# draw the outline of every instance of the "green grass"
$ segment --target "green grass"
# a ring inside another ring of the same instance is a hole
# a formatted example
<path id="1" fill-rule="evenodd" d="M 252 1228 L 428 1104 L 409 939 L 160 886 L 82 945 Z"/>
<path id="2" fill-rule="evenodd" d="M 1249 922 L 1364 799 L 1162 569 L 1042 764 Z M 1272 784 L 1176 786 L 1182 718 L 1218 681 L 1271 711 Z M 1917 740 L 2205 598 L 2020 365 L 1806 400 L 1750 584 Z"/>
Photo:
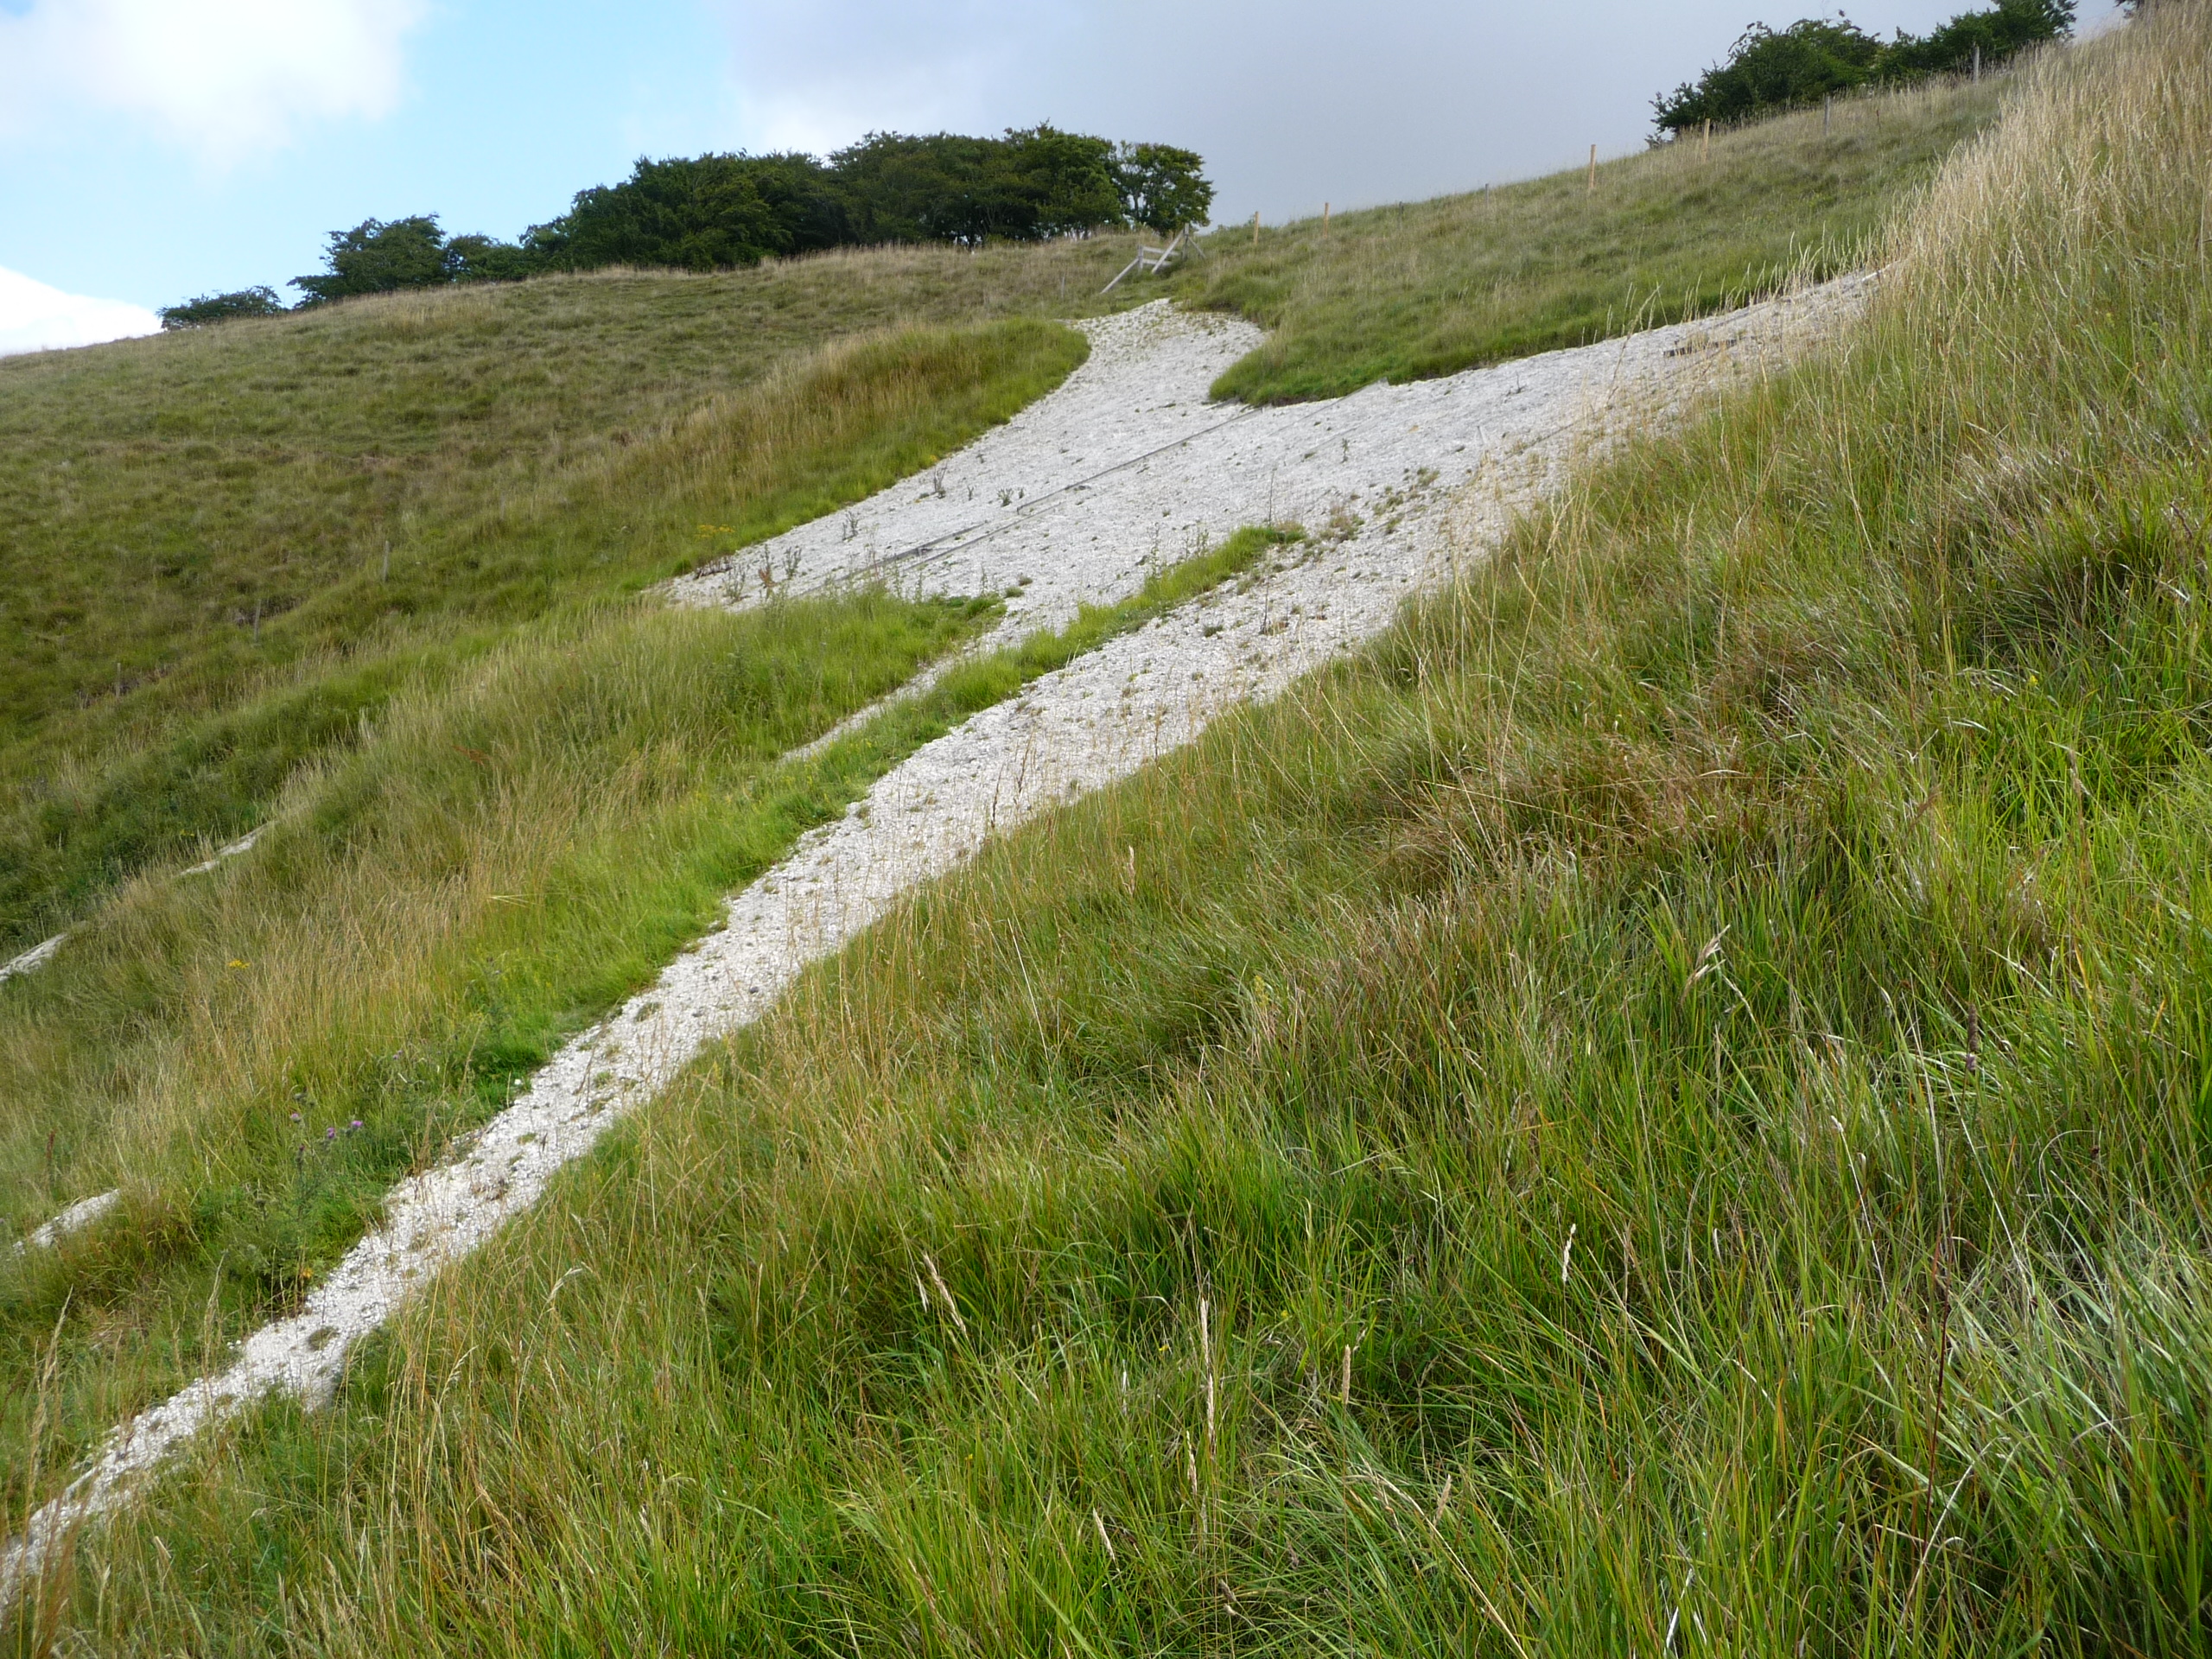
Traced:
<path id="1" fill-rule="evenodd" d="M 0 1261 L 0 1504 L 12 1513 L 40 1491 L 38 1433 L 48 1476 L 93 1446 L 117 1420 L 167 1395 L 257 1322 L 289 1309 L 374 1217 L 390 1185 L 505 1103 L 512 1084 L 713 922 L 723 894 L 762 872 L 923 744 L 1050 671 L 1239 575 L 1298 532 L 1256 527 L 1159 572 L 1118 605 L 1085 607 L 1068 627 L 956 662 L 924 692 L 899 699 L 816 756 L 779 758 L 912 677 L 998 613 L 996 601 L 910 603 L 881 594 L 779 603 L 741 616 L 627 606 L 593 618 L 531 626 L 452 687 L 401 698 L 354 749 L 293 781 L 281 826 L 247 859 L 211 879 L 138 883 L 0 1011 L 0 1231 L 17 1234 L 73 1198 L 124 1183 L 129 1200 L 112 1222 L 63 1249 Z"/>
<path id="2" fill-rule="evenodd" d="M 2005 85 L 1996 80 L 1840 103 L 1829 121 L 1819 111 L 1788 116 L 1702 139 L 1694 138 L 1600 165 L 1592 193 L 1584 168 L 1479 192 L 1302 221 L 1259 235 L 1230 227 L 1211 235 L 1169 286 L 1185 303 L 1238 311 L 1270 329 L 1270 340 L 1219 378 L 1216 395 L 1260 404 L 1339 396 L 1380 379 L 1411 381 L 1711 313 L 1774 291 L 1802 276 L 1822 277 L 1859 266 L 1887 215 L 1959 143 L 1995 118 Z"/>
<path id="3" fill-rule="evenodd" d="M 399 1319 L 320 1415 L 275 1405 L 81 1545 L 17 1626 L 25 1651 L 998 1653 L 2202 1653 L 2212 1567 L 2212 1230 L 2207 1181 L 2212 1033 L 2212 635 L 2206 631 L 2212 315 L 2202 183 L 2212 149 L 2212 11 L 2180 0 L 2044 69 L 1894 232 L 1895 277 L 1849 350 L 1740 393 L 1679 439 L 1627 446 L 1377 648 L 1107 792 L 1003 841 L 855 944 Z"/>
<path id="4" fill-rule="evenodd" d="M 710 276 L 625 272 L 363 301 L 305 315 L 0 363 L 0 953 L 13 953 L 67 925 L 140 869 L 188 863 L 260 822 L 292 770 L 335 747 L 403 687 L 447 678 L 531 617 L 625 593 L 869 493 L 952 448 L 1058 380 L 1080 346 L 1040 323 L 1173 293 L 1186 302 L 1240 310 L 1276 331 L 1218 390 L 1254 402 L 1347 392 L 1379 377 L 1417 378 L 1722 307 L 1799 271 L 1849 264 L 1887 207 L 1997 107 L 1992 87 L 1923 93 L 1846 106 L 1827 137 L 1809 116 L 1716 138 L 1709 162 L 1680 148 L 1605 166 L 1594 197 L 1572 175 L 1271 232 L 1216 234 L 1189 271 L 1096 294 L 1134 245 L 1125 236 L 1020 248 L 859 250 Z"/>
<path id="5" fill-rule="evenodd" d="M 1082 260 L 958 259 L 918 253 L 795 264 L 726 278 L 616 275 L 358 302 L 308 315 L 0 364 L 0 952 L 44 937 L 149 862 L 184 862 L 259 822 L 290 770 L 334 744 L 403 686 L 451 675 L 520 621 L 625 593 L 861 497 L 926 465 L 1057 384 L 1085 350 L 1072 332 L 1005 313 L 1043 309 L 1055 264 L 1090 275 Z"/>
<path id="6" fill-rule="evenodd" d="M 375 1216 L 391 1184 L 490 1113 L 562 1038 L 643 982 L 708 919 L 722 893 L 779 857 L 824 808 L 775 785 L 779 756 L 896 688 L 996 614 L 991 602 L 916 605 L 868 594 L 732 614 L 629 605 L 527 626 L 448 684 L 401 694 L 355 744 L 296 775 L 281 799 L 283 820 L 251 856 L 207 877 L 132 883 L 0 1007 L 0 1185 L 11 1236 L 74 1197 L 128 1183 L 131 1219 L 86 1252 L 33 1253 L 0 1269 L 0 1411 L 10 1504 L 20 1498 L 38 1365 L 54 1366 L 58 1424 L 80 1452 L 121 1410 L 162 1395 L 233 1338 L 297 1298 Z"/>

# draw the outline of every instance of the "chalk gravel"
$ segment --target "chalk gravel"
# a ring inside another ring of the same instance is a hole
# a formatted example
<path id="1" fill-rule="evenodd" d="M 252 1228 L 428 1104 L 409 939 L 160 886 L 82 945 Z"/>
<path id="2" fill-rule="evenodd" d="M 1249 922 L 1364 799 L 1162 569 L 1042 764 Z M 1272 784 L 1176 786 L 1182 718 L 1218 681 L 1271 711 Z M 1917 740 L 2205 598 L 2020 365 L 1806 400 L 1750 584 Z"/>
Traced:
<path id="1" fill-rule="evenodd" d="M 653 1097 L 709 1045 L 763 1015 L 798 975 L 997 835 L 1190 741 L 1225 709 L 1268 696 L 1385 628 L 1407 597 L 1469 559 L 1579 456 L 1629 426 L 1664 421 L 1717 381 L 1777 362 L 1859 309 L 1869 289 L 1861 276 L 1712 320 L 1407 386 L 1376 385 L 1336 401 L 1249 410 L 1205 402 L 1211 381 L 1262 339 L 1249 325 L 1151 306 L 1083 326 L 1092 353 L 1061 387 L 927 474 L 669 585 L 674 603 L 751 605 L 766 595 L 881 580 L 910 594 L 1014 589 L 1002 634 L 1062 624 L 1084 602 L 1109 603 L 1137 589 L 1150 572 L 1252 523 L 1298 521 L 1316 536 L 1283 562 L 1108 644 L 928 745 L 888 774 L 842 819 L 803 837 L 789 859 L 729 900 L 726 925 L 673 962 L 652 987 L 556 1054 L 512 1104 L 443 1162 L 396 1187 L 383 1221 L 309 1294 L 302 1312 L 251 1334 L 230 1365 L 122 1425 L 81 1476 L 0 1554 L 0 1601 L 6 1601 L 77 1525 L 119 1503 L 188 1439 L 280 1391 L 316 1406 L 329 1398 L 353 1344 L 383 1324 L 425 1279 L 484 1243 L 625 1115 Z"/>

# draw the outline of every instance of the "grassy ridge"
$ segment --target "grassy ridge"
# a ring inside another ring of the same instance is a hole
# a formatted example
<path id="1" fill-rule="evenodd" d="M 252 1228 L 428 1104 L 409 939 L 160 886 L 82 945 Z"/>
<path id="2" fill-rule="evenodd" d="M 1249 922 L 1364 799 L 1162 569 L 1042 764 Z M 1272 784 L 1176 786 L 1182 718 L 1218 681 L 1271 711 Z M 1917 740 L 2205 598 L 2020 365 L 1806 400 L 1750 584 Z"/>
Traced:
<path id="1" fill-rule="evenodd" d="M 0 439 L 0 513 L 11 531 L 0 557 L 0 629 L 17 645 L 0 670 L 0 779 L 13 798 L 0 815 L 0 950 L 41 937 L 135 868 L 252 826 L 291 767 L 347 734 L 401 685 L 450 674 L 520 620 L 620 593 L 874 492 L 1007 416 L 1065 376 L 1085 350 L 1075 334 L 1034 320 L 868 334 L 812 351 L 823 319 L 758 327 L 761 296 L 696 279 L 641 277 L 539 283 L 505 291 L 397 297 L 272 325 L 244 325 L 33 369 L 0 364 L 11 397 Z M 856 325 L 887 305 L 863 280 L 840 321 Z"/>
<path id="2" fill-rule="evenodd" d="M 1774 291 L 1799 276 L 1823 277 L 1858 266 L 1889 213 L 1955 146 L 1993 119 L 2003 95 L 1996 81 L 1986 86 L 1938 86 L 1772 120 L 1713 137 L 1708 149 L 1695 137 L 1599 167 L 1593 193 L 1582 169 L 1476 193 L 1304 221 L 1260 234 L 1226 229 L 1203 239 L 1200 255 L 1172 283 L 1184 302 L 1239 311 L 1272 330 L 1270 340 L 1220 378 L 1216 395 L 1260 404 L 1343 395 L 1377 380 L 1410 381 L 1700 315 Z"/>
<path id="3" fill-rule="evenodd" d="M 164 1487 L 24 1629 L 113 1650 L 977 1652 L 1267 1649 L 1512 1653 L 2201 1652 L 2212 1417 L 2212 1241 L 2205 1217 L 2212 643 L 2202 621 L 2212 495 L 2202 466 L 2212 330 L 2201 181 L 2212 149 L 2212 12 L 2181 0 L 2043 72 L 1898 233 L 1899 276 L 1850 352 L 1740 396 L 1682 440 L 1624 452 L 1372 655 L 988 853 L 872 933 L 403 1320 L 321 1418 L 280 1409 Z"/>

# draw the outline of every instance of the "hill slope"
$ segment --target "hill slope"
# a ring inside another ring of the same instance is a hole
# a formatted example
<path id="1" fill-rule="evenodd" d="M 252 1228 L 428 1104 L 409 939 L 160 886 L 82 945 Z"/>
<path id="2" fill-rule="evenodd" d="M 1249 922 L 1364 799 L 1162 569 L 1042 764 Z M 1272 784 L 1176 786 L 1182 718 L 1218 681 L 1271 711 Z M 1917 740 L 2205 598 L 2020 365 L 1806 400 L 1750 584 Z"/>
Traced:
<path id="1" fill-rule="evenodd" d="M 1859 266 L 1898 199 L 1925 183 L 1945 155 L 1996 117 L 2007 82 L 1994 78 L 1980 86 L 1937 84 L 1681 141 L 1599 166 L 1592 189 L 1580 169 L 1484 191 L 1307 220 L 1253 236 L 1233 227 L 1209 235 L 1172 285 L 1185 303 L 1234 308 L 1272 330 L 1269 341 L 1221 378 L 1217 394 L 1255 403 L 1344 395 L 1376 380 L 1408 381 L 1694 317 Z"/>
<path id="2" fill-rule="evenodd" d="M 832 254 L 706 278 L 631 272 L 392 296 L 206 333 L 0 361 L 0 960 L 60 929 L 140 868 L 189 863 L 259 823 L 289 771 L 336 745 L 401 687 L 448 675 L 519 620 L 623 593 L 859 496 L 947 451 L 1065 372 L 1043 336 L 991 326 L 1137 302 L 1162 286 L 1140 278 L 1099 299 L 1134 241 L 1108 238 L 968 252 L 931 247 Z M 1486 193 L 1268 232 L 1257 249 L 1224 232 L 1167 287 L 1189 303 L 1238 310 L 1280 332 L 1222 383 L 1228 395 L 1262 401 L 1349 391 L 1380 375 L 1411 378 L 1720 308 L 1806 265 L 1840 270 L 1893 200 L 1995 110 L 1995 88 L 1955 88 L 1847 108 L 1827 135 L 1789 119 L 1715 140 L 1709 158 L 1678 149 L 1606 165 L 1591 197 L 1576 173 Z M 890 339 L 861 360 L 834 356 L 862 333 L 921 327 L 986 330 L 970 339 Z M 805 410 L 747 474 L 717 472 L 702 442 L 739 450 Z"/>
<path id="3" fill-rule="evenodd" d="M 1897 232 L 1892 292 L 1851 351 L 1736 398 L 1688 437 L 1620 455 L 1371 655 L 993 852 L 863 941 L 404 1322 L 322 1417 L 272 1410 L 233 1449 L 168 1485 L 39 1626 L 120 1651 L 255 1643 L 327 1651 L 1191 1649 L 1222 1646 L 1541 1651 L 2190 1651 L 2201 1642 L 2212 1343 L 2202 1171 L 2207 941 L 2205 409 L 2212 332 L 2201 179 L 2212 149 L 2212 16 L 2189 0 L 2049 68 Z"/>
<path id="4" fill-rule="evenodd" d="M 139 638 L 191 664 L 78 711 L 73 693 L 16 751 L 31 766 L 80 765 L 84 798 L 150 813 L 151 830 L 86 866 L 98 882 L 129 876 L 56 968 L 4 994 L 11 1197 L 28 1223 L 94 1175 L 134 1182 L 133 1207 L 82 1247 L 0 1275 L 11 1497 L 30 1497 L 110 1422 L 190 1372 L 266 1312 L 283 1307 L 361 1231 L 385 1185 L 496 1105 L 511 1081 L 706 923 L 715 895 L 841 804 L 878 753 L 833 779 L 787 791 L 773 755 L 966 636 L 983 611 L 865 596 L 769 619 L 672 618 L 620 596 L 639 581 L 909 468 L 1065 371 L 1070 342 L 1049 327 L 977 320 L 1057 302 L 1055 271 L 1115 263 L 1117 250 L 1072 245 L 1029 252 L 1004 289 L 1000 255 L 893 255 L 774 268 L 707 288 L 628 277 L 626 303 L 661 312 L 636 349 L 669 353 L 668 387 L 651 393 L 548 346 L 563 314 L 575 330 L 617 327 L 620 312 L 558 286 L 400 300 L 333 314 L 363 379 L 391 372 L 435 418 L 408 487 L 424 493 L 421 543 L 442 560 L 394 607 L 379 549 L 358 546 L 342 491 L 287 523 L 328 534 L 299 602 L 274 620 L 215 628 L 184 605 Z M 451 398 L 449 382 L 528 372 L 498 327 L 505 306 L 539 318 L 528 338 L 581 388 L 557 419 Z M 249 331 L 186 345 L 209 372 L 175 399 L 185 414 L 217 395 L 252 404 L 250 369 L 282 375 L 286 337 Z M 170 885 L 178 843 L 283 804 L 284 830 L 220 883 Z M 223 508 L 222 474 L 181 449 L 147 463 L 167 523 Z M 842 313 L 824 295 L 852 279 L 851 315 L 869 323 L 935 304 L 924 277 L 956 290 L 943 309 L 965 321 L 821 344 Z M 752 335 L 711 314 L 816 308 L 785 335 L 755 314 L 745 385 L 691 399 Z M 391 423 L 361 423 L 271 463 L 283 478 L 312 477 Z M 636 394 L 656 422 L 632 443 L 587 442 L 588 426 Z M 205 762 L 207 721 L 216 757 L 258 756 L 242 788 L 192 796 Z M 311 700 L 366 663 L 363 695 L 318 726 Z M 256 417 L 281 428 L 327 382 L 298 381 Z M 470 420 L 507 421 L 520 437 L 471 447 Z M 308 1147 L 285 1107 L 343 1135 Z M 416 327 L 447 342 L 415 359 L 395 348 Z M 895 280 L 896 304 L 869 312 L 871 283 Z M 260 441 L 240 417 L 221 442 Z"/>
<path id="5" fill-rule="evenodd" d="M 355 302 L 321 313 L 0 363 L 0 633 L 11 645 L 0 671 L 0 951 L 43 938 L 149 861 L 186 862 L 255 825 L 290 768 L 335 743 L 402 686 L 448 675 L 518 622 L 611 597 L 878 488 L 1020 407 L 1080 360 L 1081 342 L 1046 325 L 988 320 L 1038 308 L 1052 261 L 984 262 L 921 253 L 817 261 L 738 279 L 619 274 Z M 1087 279 L 1104 249 L 1064 257 Z"/>

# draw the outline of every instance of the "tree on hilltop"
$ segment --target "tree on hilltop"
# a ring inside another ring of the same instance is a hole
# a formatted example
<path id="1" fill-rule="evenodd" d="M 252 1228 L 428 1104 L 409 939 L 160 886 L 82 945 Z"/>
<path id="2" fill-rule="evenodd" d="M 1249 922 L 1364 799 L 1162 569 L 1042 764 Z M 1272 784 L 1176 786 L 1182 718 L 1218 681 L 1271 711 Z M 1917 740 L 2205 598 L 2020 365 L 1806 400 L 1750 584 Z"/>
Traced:
<path id="1" fill-rule="evenodd" d="M 358 296 L 476 281 L 515 281 L 544 268 L 543 260 L 529 249 L 475 233 L 445 237 L 434 213 L 388 221 L 370 219 L 350 229 L 329 233 L 326 272 L 294 278 L 289 285 L 303 290 L 302 308 Z"/>
<path id="2" fill-rule="evenodd" d="M 329 234 L 325 271 L 292 279 L 308 307 L 359 295 L 468 282 L 518 280 L 548 270 L 587 270 L 620 264 L 709 272 L 842 245 L 946 241 L 973 247 L 988 240 L 1027 241 L 1135 224 L 1166 232 L 1206 221 L 1214 195 L 1197 152 L 1160 143 L 1119 143 L 1045 124 L 988 138 L 943 133 L 921 137 L 876 132 L 824 161 L 803 154 L 712 153 L 690 158 L 638 159 L 626 180 L 577 192 L 565 214 L 530 228 L 518 244 L 473 234 L 446 237 L 432 213 L 361 224 Z"/>
<path id="3" fill-rule="evenodd" d="M 289 286 L 306 295 L 300 305 L 319 305 L 362 294 L 388 294 L 397 288 L 425 288 L 454 280 L 446 265 L 445 233 L 438 231 L 438 214 L 420 212 L 409 219 L 365 219 L 350 230 L 332 230 L 323 258 L 330 268 L 320 276 L 295 276 Z"/>
<path id="4" fill-rule="evenodd" d="M 1881 65 L 1885 79 L 1901 81 L 1925 75 L 1963 71 L 1973 63 L 1978 48 L 1984 62 L 1995 63 L 2026 48 L 2070 34 L 2076 9 L 2071 0 L 2000 0 L 1989 10 L 1961 14 L 1923 38 L 1901 34 L 1885 53 Z"/>
<path id="5" fill-rule="evenodd" d="M 921 137 L 876 132 L 830 158 L 830 169 L 849 206 L 854 239 L 863 243 L 946 240 L 971 246 L 990 239 L 1033 240 L 1128 222 L 1114 169 L 1115 146 L 1108 140 L 1060 130 L 1046 124 L 1027 130 L 1009 130 L 997 139 L 943 133 Z"/>
<path id="6" fill-rule="evenodd" d="M 345 297 L 442 284 L 454 279 L 448 245 L 435 215 L 417 215 L 387 222 L 369 219 L 349 230 L 331 232 L 326 254 L 327 272 L 296 277 L 288 284 L 303 291 L 302 305 L 312 306 Z"/>
<path id="7" fill-rule="evenodd" d="M 288 308 L 275 290 L 264 285 L 245 289 L 203 296 L 157 309 L 163 330 L 175 331 L 205 327 L 240 318 L 283 315 Z"/>
<path id="8" fill-rule="evenodd" d="M 1738 39 L 1726 60 L 1709 68 L 1699 78 L 1654 99 L 1656 125 L 1662 132 L 1677 134 L 1705 124 L 1732 124 L 1871 84 L 1904 84 L 1935 74 L 1961 72 L 1977 60 L 1994 64 L 2025 48 L 2071 34 L 2076 10 L 2074 0 L 1997 0 L 1986 10 L 1960 14 L 1924 37 L 1901 31 L 1887 43 L 1860 29 L 1840 13 L 1834 21 L 1807 18 L 1780 30 L 1756 22 Z"/>
<path id="9" fill-rule="evenodd" d="M 1804 19 L 1780 31 L 1754 22 L 1738 40 L 1726 61 L 1707 70 L 1698 80 L 1655 101 L 1659 128 L 1677 132 L 1709 120 L 1719 125 L 1738 122 L 1761 111 L 1858 86 L 1872 79 L 1882 52 L 1882 42 L 1840 16 L 1835 22 Z"/>
<path id="10" fill-rule="evenodd" d="M 1202 172 L 1203 160 L 1195 151 L 1154 143 L 1118 145 L 1112 168 L 1124 213 L 1129 222 L 1167 232 L 1208 222 L 1214 191 Z"/>
<path id="11" fill-rule="evenodd" d="M 762 257 L 831 247 L 844 239 L 845 212 L 820 162 L 803 155 L 709 154 L 695 158 L 638 159 L 629 180 L 577 193 L 567 214 L 527 232 L 523 246 L 545 267 L 579 270 L 620 264 L 706 270 L 757 264 Z"/>
<path id="12" fill-rule="evenodd" d="M 462 234 L 451 237 L 445 245 L 445 266 L 449 280 L 458 283 L 486 281 L 519 281 L 544 269 L 543 261 L 528 248 L 479 234 Z"/>

